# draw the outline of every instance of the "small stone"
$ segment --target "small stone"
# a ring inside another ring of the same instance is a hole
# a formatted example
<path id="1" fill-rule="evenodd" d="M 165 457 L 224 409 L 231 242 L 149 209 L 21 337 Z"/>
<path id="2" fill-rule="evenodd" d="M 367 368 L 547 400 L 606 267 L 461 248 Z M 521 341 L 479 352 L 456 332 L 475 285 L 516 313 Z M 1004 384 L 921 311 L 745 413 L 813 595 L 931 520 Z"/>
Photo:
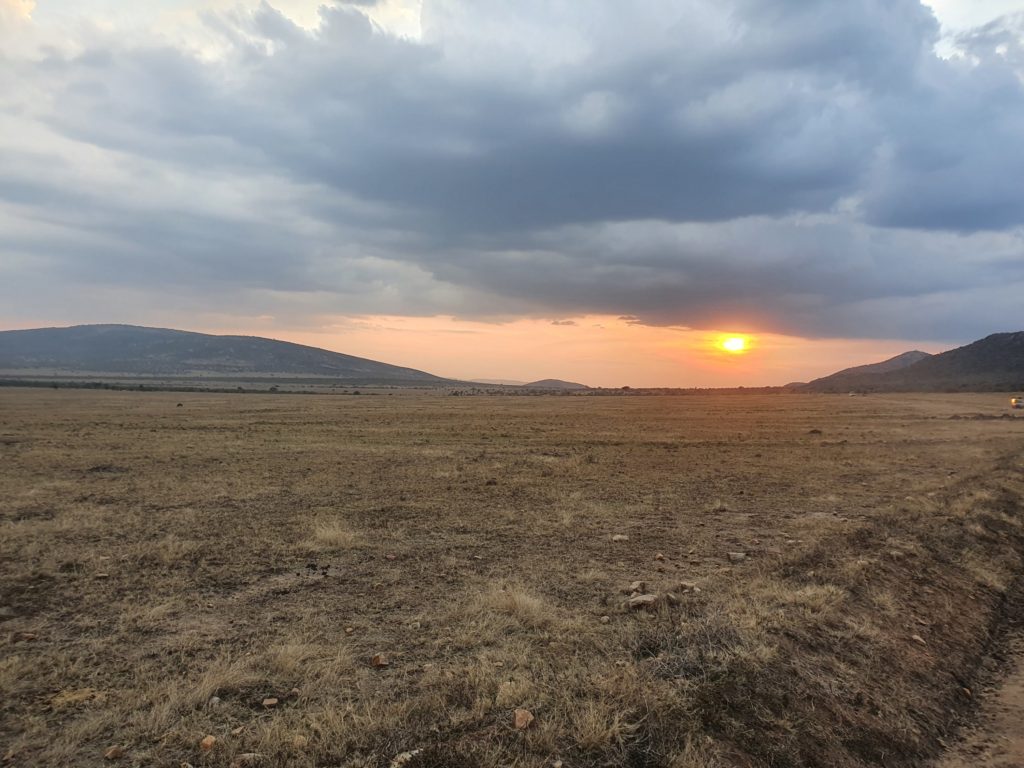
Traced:
<path id="1" fill-rule="evenodd" d="M 910 637 L 913 641 L 921 645 L 927 645 L 926 641 L 919 635 L 915 634 Z"/>
<path id="2" fill-rule="evenodd" d="M 654 560 L 657 561 L 663 561 L 666 559 L 665 558 L 664 554 L 659 552 L 655 555 Z"/>
<path id="3" fill-rule="evenodd" d="M 391 553 L 387 553 L 386 555 L 385 553 L 385 559 L 389 561 L 394 561 L 398 558 L 395 554 Z"/>
<path id="4" fill-rule="evenodd" d="M 552 768 L 563 768 L 563 764 L 564 765 L 562 760 L 555 760 L 552 764 Z"/>
<path id="5" fill-rule="evenodd" d="M 628 601 L 628 607 L 633 610 L 640 610 L 652 608 L 656 605 L 658 599 L 657 595 L 651 594 L 644 594 L 631 597 Z"/>
<path id="6" fill-rule="evenodd" d="M 105 572 L 99 572 L 94 574 L 94 578 L 98 580 L 108 579 L 110 575 Z"/>
<path id="7" fill-rule="evenodd" d="M 684 593 L 688 592 L 699 591 L 699 589 L 696 583 L 688 581 L 682 581 L 677 584 L 675 591 Z"/>
<path id="8" fill-rule="evenodd" d="M 104 753 L 104 758 L 108 760 L 115 760 L 120 759 L 125 756 L 125 750 L 120 746 L 116 745 L 108 748 Z"/>
<path id="9" fill-rule="evenodd" d="M 374 655 L 371 659 L 371 666 L 378 668 L 383 668 L 388 666 L 389 662 L 386 656 L 382 652 Z"/>
<path id="10" fill-rule="evenodd" d="M 293 687 L 289 693 L 289 698 L 298 699 L 301 695 L 301 691 L 298 687 Z"/>
<path id="11" fill-rule="evenodd" d="M 344 631 L 346 635 L 350 635 L 354 633 L 354 631 L 355 631 L 353 627 L 345 627 Z"/>
<path id="12" fill-rule="evenodd" d="M 244 732 L 245 728 L 244 726 L 239 726 L 231 730 L 231 735 L 236 737 L 240 735 Z"/>
<path id="13" fill-rule="evenodd" d="M 262 706 L 267 709 L 276 707 L 279 703 L 279 699 L 275 697 L 267 697 L 262 700 Z"/>
<path id="14" fill-rule="evenodd" d="M 629 541 L 629 536 L 624 534 L 616 534 L 611 536 L 611 542 L 624 542 Z"/>
<path id="15" fill-rule="evenodd" d="M 610 623 L 611 619 L 609 615 L 605 615 L 600 617 L 600 621 L 602 624 L 606 624 Z"/>
<path id="16" fill-rule="evenodd" d="M 746 561 L 747 555 L 745 552 L 729 552 L 728 557 L 729 561 L 735 563 Z"/>
<path id="17" fill-rule="evenodd" d="M 529 727 L 535 718 L 529 710 L 523 709 L 516 709 L 514 713 L 514 727 L 518 730 L 524 730 Z"/>
<path id="18" fill-rule="evenodd" d="M 216 742 L 216 738 L 212 735 L 208 735 L 199 742 L 200 749 L 204 752 L 208 752 L 213 749 Z"/>
<path id="19" fill-rule="evenodd" d="M 645 581 L 633 581 L 628 587 L 625 591 L 626 594 L 641 593 L 647 592 L 646 591 L 647 586 Z"/>
<path id="20" fill-rule="evenodd" d="M 216 696 L 212 696 L 208 702 L 208 707 L 212 709 L 219 708 L 223 703 L 221 699 Z"/>

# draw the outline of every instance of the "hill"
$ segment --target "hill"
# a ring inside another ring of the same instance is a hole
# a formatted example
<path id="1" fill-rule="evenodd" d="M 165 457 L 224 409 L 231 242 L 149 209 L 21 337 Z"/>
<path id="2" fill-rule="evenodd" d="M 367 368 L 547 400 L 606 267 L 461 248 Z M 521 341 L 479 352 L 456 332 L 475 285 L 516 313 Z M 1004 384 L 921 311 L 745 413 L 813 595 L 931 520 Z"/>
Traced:
<path id="1" fill-rule="evenodd" d="M 22 375 L 97 374 L 107 375 L 240 378 L 268 375 L 323 378 L 361 384 L 444 385 L 451 381 L 421 371 L 303 345 L 258 337 L 240 336 L 221 336 L 176 330 L 122 325 L 82 325 L 64 328 L 0 331 L 0 371 Z"/>
<path id="2" fill-rule="evenodd" d="M 994 334 L 965 346 L 935 355 L 917 352 L 910 352 L 879 364 L 849 369 L 811 382 L 804 387 L 804 391 L 827 392 L 864 391 L 1006 391 L 1024 389 L 1024 332 Z M 899 364 L 916 355 L 918 359 L 907 364 Z"/>
<path id="3" fill-rule="evenodd" d="M 541 389 L 578 390 L 585 390 L 590 388 L 587 385 L 555 379 L 546 379 L 524 384 L 524 388 Z"/>
<path id="4" fill-rule="evenodd" d="M 856 388 L 856 383 L 861 381 L 861 377 L 897 371 L 915 364 L 932 356 L 928 353 L 916 350 L 903 353 L 878 363 L 868 364 L 852 367 L 813 381 L 809 384 L 796 384 L 787 386 L 804 387 L 810 386 L 819 387 L 830 387 L 829 391 L 847 391 L 852 388 Z"/>

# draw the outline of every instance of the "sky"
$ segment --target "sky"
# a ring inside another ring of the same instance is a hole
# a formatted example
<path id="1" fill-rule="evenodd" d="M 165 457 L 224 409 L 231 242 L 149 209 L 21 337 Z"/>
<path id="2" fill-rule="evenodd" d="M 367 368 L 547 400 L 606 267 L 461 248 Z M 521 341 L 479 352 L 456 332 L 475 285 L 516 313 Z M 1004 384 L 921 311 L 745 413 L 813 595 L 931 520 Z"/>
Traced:
<path id="1" fill-rule="evenodd" d="M 996 332 L 1024 327 L 1024 0 L 665 0 L 611 1 L 499 0 L 250 0 L 0 0 L 0 329 L 115 322 L 287 339 L 461 378 L 527 380 L 555 377 L 604 386 L 751 386 L 803 380 L 912 349 L 939 351 Z M 727 354 L 719 343 L 732 334 L 748 337 L 745 354 Z"/>

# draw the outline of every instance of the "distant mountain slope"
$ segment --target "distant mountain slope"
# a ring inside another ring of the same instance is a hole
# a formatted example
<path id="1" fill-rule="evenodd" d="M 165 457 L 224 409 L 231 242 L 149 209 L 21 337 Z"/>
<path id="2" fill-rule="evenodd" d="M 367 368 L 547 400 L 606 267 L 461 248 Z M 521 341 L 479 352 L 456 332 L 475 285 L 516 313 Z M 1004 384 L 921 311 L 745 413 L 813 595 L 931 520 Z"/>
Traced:
<path id="1" fill-rule="evenodd" d="M 863 391 L 1003 391 L 1024 389 L 1024 332 L 994 334 L 968 345 L 936 355 L 929 355 L 903 367 L 879 371 L 876 366 L 867 366 L 868 372 L 858 369 L 850 369 L 809 383 L 804 389 L 811 391 L 830 392 L 858 390 Z M 898 359 L 880 364 L 884 366 Z"/>
<path id="2" fill-rule="evenodd" d="M 891 372 L 911 366 L 931 356 L 929 353 L 915 350 L 906 352 L 878 363 L 855 366 L 813 381 L 810 385 L 817 386 L 834 386 L 838 389 L 849 388 L 848 383 L 864 376 Z M 810 386 L 806 384 L 802 386 Z"/>
<path id="3" fill-rule="evenodd" d="M 522 385 L 527 388 L 544 389 L 581 390 L 590 389 L 587 385 L 555 379 L 545 379 Z"/>
<path id="4" fill-rule="evenodd" d="M 175 330 L 121 325 L 84 325 L 64 328 L 0 331 L 0 370 L 52 372 L 122 374 L 148 376 L 246 376 L 270 374 L 328 378 L 363 383 L 442 384 L 449 381 L 424 372 L 312 347 L 258 337 L 213 335 Z"/>

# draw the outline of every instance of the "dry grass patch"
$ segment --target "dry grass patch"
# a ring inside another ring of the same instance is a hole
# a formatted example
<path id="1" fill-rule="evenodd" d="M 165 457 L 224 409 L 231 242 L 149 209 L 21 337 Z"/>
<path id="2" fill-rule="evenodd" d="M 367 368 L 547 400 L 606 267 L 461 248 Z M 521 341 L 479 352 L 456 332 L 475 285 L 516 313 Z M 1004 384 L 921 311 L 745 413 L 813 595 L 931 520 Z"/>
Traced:
<path id="1" fill-rule="evenodd" d="M 326 550 L 351 548 L 360 544 L 361 536 L 343 520 L 333 519 L 331 520 L 321 520 L 316 523 L 313 530 L 313 543 L 317 548 Z"/>
<path id="2" fill-rule="evenodd" d="M 0 391 L 6 443 L 0 447 L 0 742 L 16 750 L 15 767 L 100 765 L 107 745 L 124 745 L 127 764 L 229 768 L 238 753 L 260 752 L 267 767 L 385 768 L 398 752 L 422 749 L 408 768 L 549 768 L 557 758 L 570 767 L 672 768 L 921 765 L 934 754 L 1022 565 L 1019 462 L 999 462 L 1024 446 L 1019 421 L 949 421 L 949 409 L 983 410 L 983 397 L 841 398 L 696 395 L 661 398 L 250 397 Z M 661 598 L 653 610 L 629 611 L 622 590 L 637 580 Z M 535 716 L 527 729 L 514 727 L 517 707 Z M 806 439 L 812 425 L 844 443 Z M 218 739 L 208 754 L 197 745 L 207 733 Z M 104 694 L 74 704 L 85 689 Z M 83 471 L 116 463 L 120 471 Z"/>

